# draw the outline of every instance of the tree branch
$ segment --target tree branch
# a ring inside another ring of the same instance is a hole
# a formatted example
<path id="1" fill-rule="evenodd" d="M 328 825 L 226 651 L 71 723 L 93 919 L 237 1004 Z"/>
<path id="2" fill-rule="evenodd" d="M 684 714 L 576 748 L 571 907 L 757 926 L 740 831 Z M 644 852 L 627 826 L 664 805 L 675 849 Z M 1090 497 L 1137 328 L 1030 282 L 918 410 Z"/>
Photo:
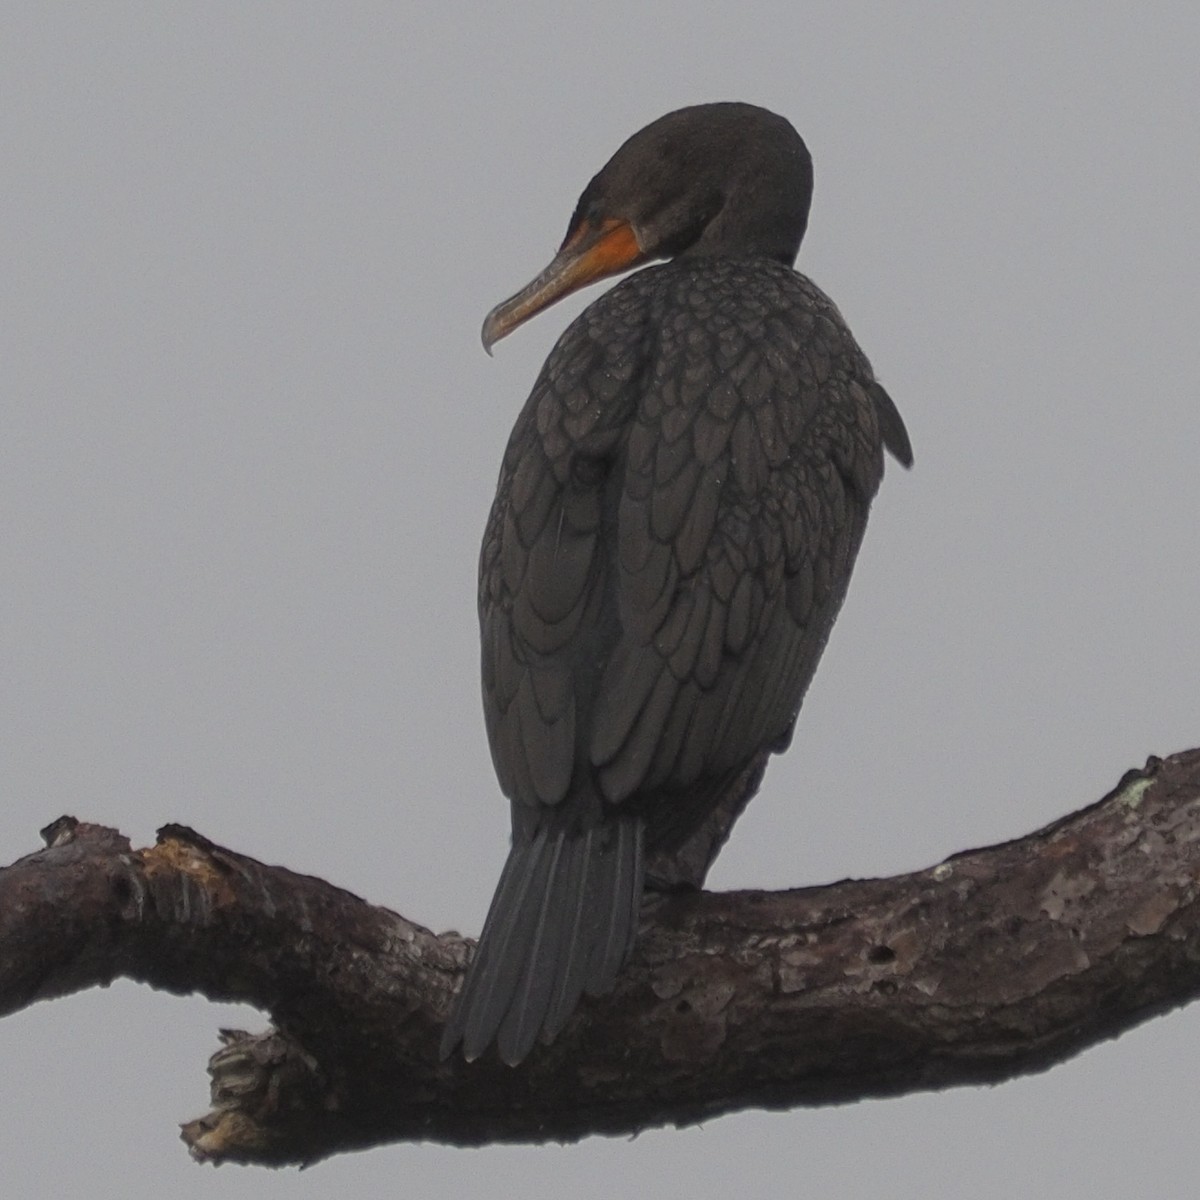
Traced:
<path id="1" fill-rule="evenodd" d="M 270 1012 L 277 1029 L 258 1036 L 229 1032 L 211 1064 L 214 1111 L 184 1126 L 184 1138 L 198 1159 L 276 1164 L 313 1161 L 336 1152 L 407 1138 L 455 1143 L 560 1140 L 690 1122 L 742 1108 L 811 1105 L 1005 1078 L 1041 1069 L 1200 993 L 1200 749 L 1131 771 L 1103 801 L 1020 840 L 955 856 L 931 869 L 900 877 L 776 893 L 681 894 L 647 900 L 639 945 L 613 996 L 585 1003 L 557 1041 L 514 1070 L 494 1062 L 437 1061 L 438 1035 L 472 943 L 454 933 L 438 935 L 322 881 L 247 859 L 179 826 L 164 827 L 155 846 L 135 851 L 117 832 L 63 818 L 43 831 L 48 847 L 0 871 L 0 1014 L 123 976 L 166 990 L 252 1003 Z"/>

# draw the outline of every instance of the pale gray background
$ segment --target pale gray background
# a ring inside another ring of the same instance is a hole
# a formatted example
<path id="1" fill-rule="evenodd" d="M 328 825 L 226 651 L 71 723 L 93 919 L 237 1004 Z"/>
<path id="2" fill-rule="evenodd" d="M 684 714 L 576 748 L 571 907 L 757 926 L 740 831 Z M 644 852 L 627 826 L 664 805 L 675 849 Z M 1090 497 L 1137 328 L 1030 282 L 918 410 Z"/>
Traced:
<path id="1" fill-rule="evenodd" d="M 38 828 L 63 811 L 117 825 L 142 843 L 169 819 L 269 861 L 316 873 L 437 928 L 478 929 L 506 848 L 507 818 L 486 753 L 478 698 L 474 584 L 476 549 L 507 432 L 546 352 L 583 297 L 548 313 L 486 358 L 477 339 L 483 313 L 545 263 L 587 179 L 629 133 L 670 108 L 709 99 L 749 99 L 787 114 L 810 141 L 818 191 L 800 266 L 833 294 L 907 419 L 918 461 L 911 475 L 889 466 L 854 583 L 787 758 L 777 762 L 714 874 L 715 886 L 783 886 L 927 866 L 953 851 L 1020 834 L 1098 796 L 1148 755 L 1200 744 L 1198 218 L 1200 8 L 1184 4 L 551 4 L 8 4 L 0 19 L 0 579 L 0 859 L 35 848 Z M 304 1174 L 192 1166 L 173 1125 L 205 1109 L 204 1063 L 219 1024 L 263 1024 L 261 1016 L 118 984 L 0 1022 L 0 1195 L 16 1197 L 721 1197 L 1088 1197 L 1191 1194 L 1200 1165 L 1197 1010 L 1161 1019 L 1040 1078 L 829 1110 L 729 1117 L 696 1129 L 566 1147 L 456 1151 L 408 1145 L 337 1159 Z"/>

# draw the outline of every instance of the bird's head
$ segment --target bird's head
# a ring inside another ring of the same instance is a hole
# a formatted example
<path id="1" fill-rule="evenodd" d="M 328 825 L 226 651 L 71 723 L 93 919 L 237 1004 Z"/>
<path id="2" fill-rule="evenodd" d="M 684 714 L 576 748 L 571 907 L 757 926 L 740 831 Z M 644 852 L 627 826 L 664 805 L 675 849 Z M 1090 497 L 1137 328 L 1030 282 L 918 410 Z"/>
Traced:
<path id="1" fill-rule="evenodd" d="M 716 103 L 685 108 L 665 115 L 629 138 L 583 190 L 559 252 L 545 269 L 521 291 L 491 310 L 481 331 L 486 348 L 559 299 L 591 283 L 652 260 L 702 254 L 770 258 L 789 264 L 794 261 L 806 226 L 812 191 L 812 162 L 804 142 L 788 121 L 762 108 L 740 103 Z"/>

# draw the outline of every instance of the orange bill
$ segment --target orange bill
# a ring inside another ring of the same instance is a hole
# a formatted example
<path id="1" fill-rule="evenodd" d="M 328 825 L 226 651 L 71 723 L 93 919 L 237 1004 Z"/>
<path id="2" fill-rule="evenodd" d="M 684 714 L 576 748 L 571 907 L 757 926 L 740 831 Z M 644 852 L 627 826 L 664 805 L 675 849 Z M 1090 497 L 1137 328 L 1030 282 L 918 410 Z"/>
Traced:
<path id="1" fill-rule="evenodd" d="M 647 257 L 639 246 L 632 226 L 624 220 L 609 219 L 599 223 L 582 222 L 567 238 L 559 252 L 545 269 L 523 289 L 500 304 L 489 313 L 481 329 L 484 348 L 490 353 L 492 345 L 551 304 L 593 282 L 622 272 L 645 261 Z"/>

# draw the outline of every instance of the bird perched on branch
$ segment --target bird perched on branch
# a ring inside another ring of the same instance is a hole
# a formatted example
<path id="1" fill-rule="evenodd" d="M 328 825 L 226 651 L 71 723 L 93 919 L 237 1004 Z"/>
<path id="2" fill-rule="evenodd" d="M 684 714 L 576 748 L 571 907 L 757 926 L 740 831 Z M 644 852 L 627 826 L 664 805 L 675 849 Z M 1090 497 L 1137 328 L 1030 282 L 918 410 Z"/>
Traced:
<path id="1" fill-rule="evenodd" d="M 670 864 L 756 761 L 784 748 L 844 596 L 888 449 L 906 467 L 912 454 L 903 422 L 831 300 L 792 266 L 808 221 L 813 169 L 806 145 L 786 119 L 751 105 L 721 102 L 671 112 L 631 137 L 584 189 L 558 255 L 529 285 L 489 313 L 482 330 L 486 348 L 561 297 L 592 282 L 660 258 L 597 299 L 565 332 L 546 361 L 510 437 L 482 547 L 479 583 L 483 695 L 488 737 L 501 788 L 511 802 L 512 844 L 466 981 L 443 1037 L 443 1056 L 461 1045 L 472 1060 L 495 1041 L 503 1061 L 519 1064 L 540 1036 L 555 1037 L 582 997 L 609 991 L 632 948 L 649 861 Z"/>

